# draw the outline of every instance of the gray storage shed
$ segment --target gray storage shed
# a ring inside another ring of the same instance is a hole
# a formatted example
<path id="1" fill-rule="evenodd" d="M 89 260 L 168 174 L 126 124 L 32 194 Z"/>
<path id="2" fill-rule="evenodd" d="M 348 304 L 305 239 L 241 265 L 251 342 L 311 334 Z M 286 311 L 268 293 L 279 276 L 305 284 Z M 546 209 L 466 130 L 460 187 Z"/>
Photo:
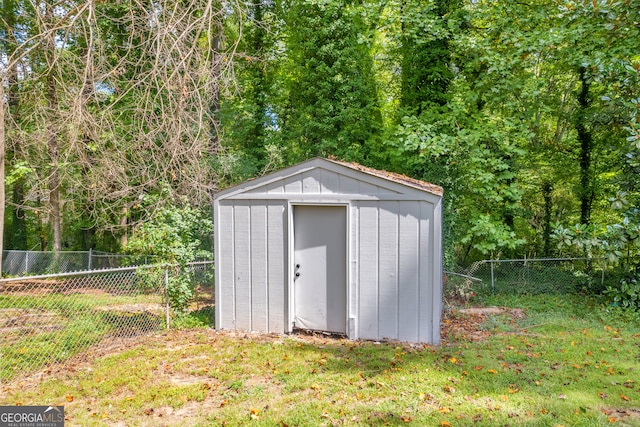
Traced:
<path id="1" fill-rule="evenodd" d="M 353 163 L 317 158 L 221 191 L 214 197 L 216 328 L 279 333 L 287 333 L 296 328 L 344 334 L 352 339 L 389 340 L 439 344 L 442 301 L 441 209 L 442 188 L 397 174 L 371 169 Z"/>

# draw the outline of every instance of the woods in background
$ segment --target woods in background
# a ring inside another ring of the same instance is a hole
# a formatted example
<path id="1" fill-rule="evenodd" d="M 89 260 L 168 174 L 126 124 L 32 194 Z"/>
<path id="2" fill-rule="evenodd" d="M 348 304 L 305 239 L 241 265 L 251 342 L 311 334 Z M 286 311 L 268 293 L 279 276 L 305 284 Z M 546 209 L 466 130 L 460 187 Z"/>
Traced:
<path id="1" fill-rule="evenodd" d="M 352 2 L 327 0 L 238 3 L 200 0 L 39 1 L 3 0 L 1 13 L 3 115 L 0 148 L 4 155 L 4 247 L 10 249 L 85 249 L 120 250 L 143 223 L 153 220 L 155 212 L 187 206 L 209 210 L 213 191 L 315 156 L 333 156 L 429 181 L 445 187 L 445 264 L 451 265 L 488 257 L 534 257 L 567 254 L 626 257 L 638 250 L 638 175 L 640 143 L 634 121 L 640 100 L 640 3 L 628 1 L 566 1 L 534 0 L 522 2 L 445 0 Z"/>

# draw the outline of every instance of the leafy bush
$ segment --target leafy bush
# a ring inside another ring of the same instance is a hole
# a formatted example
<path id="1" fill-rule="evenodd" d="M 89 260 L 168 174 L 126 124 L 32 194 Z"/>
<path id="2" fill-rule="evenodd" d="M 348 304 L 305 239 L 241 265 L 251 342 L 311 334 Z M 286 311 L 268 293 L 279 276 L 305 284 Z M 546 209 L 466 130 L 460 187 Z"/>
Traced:
<path id="1" fill-rule="evenodd" d="M 173 327 L 180 329 L 207 328 L 214 326 L 214 317 L 215 315 L 213 307 L 207 306 L 199 310 L 193 311 L 186 314 L 179 314 L 173 321 Z"/>
<path id="2" fill-rule="evenodd" d="M 640 282 L 637 273 L 633 273 L 620 281 L 618 286 L 614 287 L 612 286 L 608 286 L 604 293 L 611 297 L 614 305 L 635 310 L 640 309 Z"/>
<path id="3" fill-rule="evenodd" d="M 168 207 L 157 212 L 153 219 L 136 230 L 124 250 L 131 254 L 153 256 L 156 262 L 170 266 L 167 287 L 167 294 L 171 307 L 178 313 L 185 313 L 194 293 L 195 282 L 193 274 L 186 272 L 186 264 L 200 258 L 212 259 L 212 252 L 206 249 L 208 240 L 213 228 L 212 220 L 204 213 L 187 206 L 185 207 Z M 138 272 L 144 287 L 153 288 L 165 282 L 164 274 L 165 268 L 160 268 Z"/>

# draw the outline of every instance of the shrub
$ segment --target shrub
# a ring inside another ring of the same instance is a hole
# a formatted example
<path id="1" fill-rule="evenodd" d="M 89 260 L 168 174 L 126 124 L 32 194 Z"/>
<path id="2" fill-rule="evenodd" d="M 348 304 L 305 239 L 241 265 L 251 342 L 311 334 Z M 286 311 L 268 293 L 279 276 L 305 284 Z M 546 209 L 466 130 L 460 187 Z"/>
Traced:
<path id="1" fill-rule="evenodd" d="M 158 263 L 169 265 L 169 276 L 167 286 L 167 293 L 170 305 L 178 313 L 184 313 L 194 293 L 195 282 L 193 274 L 188 274 L 185 268 L 187 263 L 192 262 L 199 258 L 212 259 L 212 252 L 206 249 L 206 243 L 212 231 L 212 222 L 207 215 L 190 207 L 185 207 L 168 207 L 161 210 L 155 215 L 151 221 L 144 224 L 134 232 L 125 249 L 130 254 L 153 256 Z M 153 287 L 164 282 L 164 268 L 138 272 L 145 287 Z"/>
<path id="2" fill-rule="evenodd" d="M 635 272 L 622 279 L 616 287 L 608 286 L 604 293 L 612 298 L 613 304 L 625 308 L 636 310 L 640 309 L 640 281 L 636 272 Z"/>

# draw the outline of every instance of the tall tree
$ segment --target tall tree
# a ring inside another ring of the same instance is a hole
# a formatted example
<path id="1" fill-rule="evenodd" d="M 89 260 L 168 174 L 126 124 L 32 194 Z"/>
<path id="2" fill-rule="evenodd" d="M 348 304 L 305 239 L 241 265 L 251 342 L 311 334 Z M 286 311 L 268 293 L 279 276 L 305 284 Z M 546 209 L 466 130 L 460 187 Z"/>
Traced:
<path id="1" fill-rule="evenodd" d="M 49 214 L 48 227 L 52 234 L 51 246 L 55 251 L 72 244 L 70 230 L 64 223 L 83 224 L 83 230 L 96 229 L 125 237 L 129 228 L 144 220 L 158 207 L 184 197 L 195 204 L 207 204 L 217 180 L 210 165 L 216 153 L 214 136 L 218 118 L 210 102 L 229 79 L 235 44 L 226 42 L 221 24 L 229 10 L 240 7 L 232 3 L 221 4 L 202 0 L 175 1 L 164 0 L 150 4 L 132 1 L 108 2 L 24 3 L 21 7 L 20 41 L 13 53 L 3 44 L 7 64 L 22 64 L 19 80 L 19 93 L 23 113 L 17 121 L 10 108 L 4 111 L 10 134 L 20 136 L 21 144 L 12 144 L 12 163 L 21 164 L 31 186 L 28 199 L 20 209 L 31 208 L 40 217 L 43 210 Z M 3 74 L 4 82 L 8 81 L 8 67 Z"/>
<path id="2" fill-rule="evenodd" d="M 359 4 L 335 0 L 316 0 L 309 2 L 291 2 L 286 14 L 287 34 L 286 42 L 288 62 L 286 86 L 288 98 L 282 124 L 283 133 L 291 145 L 290 160 L 298 160 L 313 156 L 323 156 L 334 155 L 342 159 L 363 161 L 368 155 L 369 143 L 380 132 L 381 120 L 375 85 L 370 48 L 371 41 L 367 39 L 361 17 Z"/>

